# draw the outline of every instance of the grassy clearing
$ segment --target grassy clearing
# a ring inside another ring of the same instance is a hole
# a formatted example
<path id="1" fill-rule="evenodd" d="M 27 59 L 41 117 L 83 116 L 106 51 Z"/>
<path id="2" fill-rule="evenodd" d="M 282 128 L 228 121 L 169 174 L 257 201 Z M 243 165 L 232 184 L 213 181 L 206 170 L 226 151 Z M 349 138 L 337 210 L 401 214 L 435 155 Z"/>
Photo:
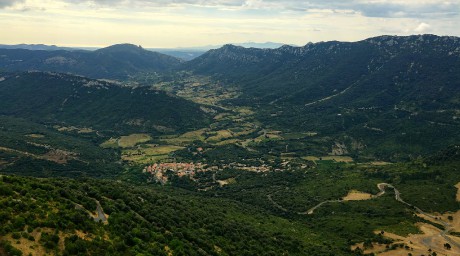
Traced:
<path id="1" fill-rule="evenodd" d="M 369 200 L 374 198 L 374 195 L 373 195 L 369 193 L 362 192 L 355 190 L 351 190 L 346 196 L 342 198 L 342 200 L 347 201 L 354 201 Z"/>
<path id="2" fill-rule="evenodd" d="M 146 164 L 168 159 L 170 153 L 178 150 L 183 149 L 183 147 L 171 145 L 159 145 L 161 146 L 153 145 L 146 145 L 149 146 L 145 148 L 133 149 L 127 149 L 122 152 L 122 159 L 124 160 L 141 164 Z"/>
<path id="3" fill-rule="evenodd" d="M 149 141 L 153 138 L 150 135 L 146 134 L 132 134 L 127 136 L 123 136 L 119 138 L 111 138 L 100 145 L 103 148 L 131 148 L 137 145 L 138 144 L 144 143 Z"/>
<path id="4" fill-rule="evenodd" d="M 54 128 L 58 130 L 60 132 L 71 132 L 76 131 L 78 133 L 91 133 L 96 132 L 93 129 L 85 127 L 78 127 L 72 126 L 66 127 L 54 126 Z"/>
<path id="5" fill-rule="evenodd" d="M 244 107 L 240 107 L 235 110 L 241 115 L 246 116 L 250 116 L 255 114 L 255 112 L 250 109 L 252 108 Z"/>
<path id="6" fill-rule="evenodd" d="M 230 116 L 232 116 L 228 113 L 221 113 L 217 114 L 214 118 L 214 120 L 221 120 L 225 119 Z"/>
<path id="7" fill-rule="evenodd" d="M 122 148 L 126 148 L 133 147 L 138 144 L 147 142 L 151 140 L 152 138 L 150 135 L 146 134 L 132 134 L 128 136 L 122 136 L 118 141 L 118 146 Z"/>
<path id="8" fill-rule="evenodd" d="M 219 130 L 220 131 L 210 133 L 214 135 L 205 140 L 210 143 L 217 142 L 227 139 L 232 138 L 234 135 L 231 131 L 227 130 Z"/>
<path id="9" fill-rule="evenodd" d="M 379 167 L 383 166 L 392 165 L 393 163 L 381 161 L 373 161 L 371 162 L 366 162 L 358 163 L 359 166 L 364 168 L 369 167 Z"/>
<path id="10" fill-rule="evenodd" d="M 204 135 L 206 131 L 206 129 L 201 129 L 199 130 L 193 131 L 185 133 L 179 136 L 164 136 L 160 137 L 160 140 L 167 143 L 167 144 L 180 146 L 184 146 L 196 140 L 202 141 L 206 140 Z"/>
<path id="11" fill-rule="evenodd" d="M 236 179 L 234 178 L 228 178 L 230 179 L 222 180 L 217 180 L 218 184 L 219 182 L 220 187 L 224 187 L 223 186 L 236 183 Z"/>
<path id="12" fill-rule="evenodd" d="M 41 134 L 29 134 L 24 136 L 27 136 L 25 137 L 34 138 L 45 138 L 45 135 Z"/>
<path id="13" fill-rule="evenodd" d="M 114 138 L 110 138 L 110 139 L 106 141 L 99 145 L 103 148 L 118 148 L 118 139 Z"/>

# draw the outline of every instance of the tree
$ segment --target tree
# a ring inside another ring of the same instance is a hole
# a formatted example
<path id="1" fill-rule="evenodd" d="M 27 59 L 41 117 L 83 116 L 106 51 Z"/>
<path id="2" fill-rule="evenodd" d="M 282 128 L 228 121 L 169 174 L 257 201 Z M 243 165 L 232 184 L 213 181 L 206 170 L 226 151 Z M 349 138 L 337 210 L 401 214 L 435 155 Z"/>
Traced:
<path id="1" fill-rule="evenodd" d="M 451 249 L 451 245 L 449 243 L 445 243 L 444 246 L 445 249 L 450 250 Z"/>

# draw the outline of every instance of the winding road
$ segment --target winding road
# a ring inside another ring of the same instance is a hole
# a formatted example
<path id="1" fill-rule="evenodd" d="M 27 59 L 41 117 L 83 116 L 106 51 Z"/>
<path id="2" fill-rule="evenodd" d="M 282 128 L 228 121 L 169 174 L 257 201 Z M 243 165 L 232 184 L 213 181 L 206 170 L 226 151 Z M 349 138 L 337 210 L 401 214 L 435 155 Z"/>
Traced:
<path id="1" fill-rule="evenodd" d="M 434 220 L 434 222 L 443 225 L 444 229 L 439 235 L 442 237 L 452 246 L 452 245 L 460 249 L 460 243 L 459 243 L 452 239 L 449 235 L 453 228 L 451 224 L 442 220 L 435 216 L 425 212 L 419 208 L 405 201 L 401 198 L 401 194 L 399 190 L 395 188 L 392 184 L 386 183 L 378 183 L 377 186 L 380 192 L 371 198 L 375 198 L 383 196 L 386 192 L 386 188 L 393 189 L 395 194 L 395 200 L 404 204 L 409 207 L 413 209 L 420 214 Z M 315 210 L 327 203 L 341 203 L 345 201 L 341 199 L 336 200 L 327 200 L 320 203 L 304 212 L 297 212 L 297 214 L 304 215 L 309 215 L 313 214 Z M 432 237 L 427 237 L 422 240 L 423 244 L 429 248 L 433 247 L 432 246 Z M 269 194 L 268 197 L 269 201 L 273 203 L 275 207 L 282 210 L 287 212 L 288 210 L 284 208 L 273 200 Z"/>
<path id="2" fill-rule="evenodd" d="M 96 209 L 97 215 L 96 217 L 93 217 L 94 221 L 98 222 L 100 221 L 104 223 L 108 222 L 107 221 L 107 219 L 103 211 L 103 208 L 101 206 L 99 201 L 97 200 L 95 200 L 97 205 L 97 211 Z"/>

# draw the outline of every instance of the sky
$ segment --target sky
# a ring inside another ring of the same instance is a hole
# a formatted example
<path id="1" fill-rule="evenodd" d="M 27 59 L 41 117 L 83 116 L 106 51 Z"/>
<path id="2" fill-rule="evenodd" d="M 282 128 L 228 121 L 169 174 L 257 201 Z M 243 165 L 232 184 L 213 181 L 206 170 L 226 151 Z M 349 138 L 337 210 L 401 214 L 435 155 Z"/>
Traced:
<path id="1" fill-rule="evenodd" d="M 151 48 L 167 48 L 218 45 L 229 43 L 260 42 L 272 42 L 301 45 L 313 42 L 336 40 L 343 41 L 357 41 L 380 35 L 397 35 L 430 34 L 460 36 L 460 0 L 279 0 L 171 0 L 94 0 L 90 1 L 68 0 L 0 0 L 0 44 L 43 44 L 63 46 L 75 46 L 102 47 L 118 43 L 131 43 Z"/>

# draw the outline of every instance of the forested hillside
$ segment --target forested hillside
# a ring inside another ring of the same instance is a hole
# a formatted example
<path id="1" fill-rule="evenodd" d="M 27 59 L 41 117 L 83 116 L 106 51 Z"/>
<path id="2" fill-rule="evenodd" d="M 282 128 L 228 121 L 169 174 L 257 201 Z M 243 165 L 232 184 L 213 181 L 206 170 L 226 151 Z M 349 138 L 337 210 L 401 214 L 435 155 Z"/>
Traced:
<path id="1" fill-rule="evenodd" d="M 148 132 L 153 133 L 166 130 L 176 131 L 200 128 L 206 125 L 208 117 L 206 113 L 202 111 L 198 105 L 180 98 L 169 95 L 163 92 L 146 88 L 138 88 L 126 87 L 109 82 L 94 80 L 82 77 L 62 74 L 35 72 L 28 72 L 24 73 L 5 73 L 1 75 L 0 88 L 0 114 L 26 118 L 37 122 L 79 126 L 109 131 L 116 133 L 125 131 Z"/>
<path id="2" fill-rule="evenodd" d="M 356 142 L 362 146 L 356 147 L 348 143 L 348 151 L 361 152 L 365 149 L 370 153 L 388 159 L 400 159 L 401 155 L 424 154 L 438 150 L 460 139 L 459 107 L 460 89 L 460 39 L 456 37 L 440 37 L 432 35 L 408 36 L 407 37 L 387 36 L 372 38 L 357 42 L 326 42 L 311 44 L 301 47 L 284 46 L 277 49 L 249 49 L 229 45 L 213 50 L 185 64 L 183 68 L 192 70 L 197 74 L 211 75 L 227 86 L 239 92 L 238 97 L 224 101 L 224 104 L 252 107 L 257 110 L 258 119 L 268 126 L 275 129 L 297 131 L 314 131 L 321 135 L 331 136 L 341 143 Z"/>

